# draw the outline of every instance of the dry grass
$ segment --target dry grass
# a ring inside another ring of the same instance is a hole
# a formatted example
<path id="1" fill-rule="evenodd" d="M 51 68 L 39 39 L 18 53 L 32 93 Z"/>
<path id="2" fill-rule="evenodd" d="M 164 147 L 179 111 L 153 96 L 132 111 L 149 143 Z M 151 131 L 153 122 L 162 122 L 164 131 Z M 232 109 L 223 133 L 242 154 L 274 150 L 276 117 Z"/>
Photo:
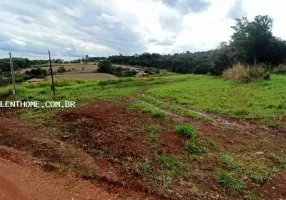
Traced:
<path id="1" fill-rule="evenodd" d="M 53 76 L 55 77 L 55 80 L 98 80 L 113 79 L 117 77 L 115 76 L 110 74 L 102 73 L 64 73 L 62 74 Z M 52 78 L 49 76 L 46 78 L 49 80 Z"/>
<path id="2" fill-rule="evenodd" d="M 270 75 L 267 68 L 263 65 L 259 64 L 255 65 L 246 65 L 239 63 L 237 64 L 236 64 L 231 68 L 227 69 L 224 71 L 222 76 L 226 79 L 232 80 L 236 82 L 244 83 L 248 83 L 254 80 L 265 79 L 263 80 L 269 79 Z"/>

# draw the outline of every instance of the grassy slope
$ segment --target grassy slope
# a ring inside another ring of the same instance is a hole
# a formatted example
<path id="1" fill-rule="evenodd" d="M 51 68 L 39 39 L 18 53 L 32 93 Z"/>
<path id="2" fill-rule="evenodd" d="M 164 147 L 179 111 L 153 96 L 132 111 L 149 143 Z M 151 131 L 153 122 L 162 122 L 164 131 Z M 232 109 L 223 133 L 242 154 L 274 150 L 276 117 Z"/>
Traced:
<path id="1" fill-rule="evenodd" d="M 170 75 L 157 77 L 136 79 L 121 79 L 117 81 L 61 81 L 57 83 L 57 99 L 62 100 L 76 100 L 98 98 L 111 98 L 124 97 L 132 95 L 136 96 L 142 100 L 162 108 L 171 110 L 175 112 L 196 118 L 196 114 L 189 109 L 197 109 L 203 111 L 208 111 L 220 114 L 225 114 L 232 117 L 251 118 L 267 120 L 279 119 L 282 116 L 286 116 L 286 77 L 281 75 L 272 75 L 270 81 L 256 82 L 248 84 L 238 84 L 223 80 L 217 77 L 206 76 L 202 75 Z M 37 85 L 22 84 L 18 86 L 19 98 L 21 99 L 48 100 L 52 99 L 49 83 L 45 82 Z M 7 94 L 7 89 L 0 88 L 0 94 Z"/>
<path id="2" fill-rule="evenodd" d="M 147 94 L 161 99 L 170 98 L 179 104 L 191 105 L 192 107 L 207 111 L 226 114 L 234 117 L 239 116 L 253 118 L 271 116 L 286 115 L 286 77 L 282 76 L 272 75 L 271 79 L 272 80 L 247 84 L 236 84 L 226 81 L 224 81 L 218 78 L 203 76 L 186 75 L 190 78 L 187 81 L 171 85 L 167 85 L 162 87 L 149 89 Z"/>

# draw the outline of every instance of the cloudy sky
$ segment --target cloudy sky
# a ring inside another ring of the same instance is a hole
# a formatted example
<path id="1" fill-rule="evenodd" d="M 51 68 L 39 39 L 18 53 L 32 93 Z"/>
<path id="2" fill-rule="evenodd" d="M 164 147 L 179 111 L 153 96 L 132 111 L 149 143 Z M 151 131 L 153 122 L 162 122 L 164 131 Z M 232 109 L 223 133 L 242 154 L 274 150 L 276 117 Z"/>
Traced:
<path id="1" fill-rule="evenodd" d="M 9 50 L 17 57 L 22 56 L 32 58 L 46 58 L 48 49 L 52 51 L 52 56 L 57 58 L 72 59 L 84 56 L 86 53 L 90 56 L 107 56 L 121 53 L 125 55 L 147 52 L 156 52 L 165 54 L 188 51 L 200 51 L 215 48 L 222 41 L 228 41 L 232 32 L 230 26 L 234 24 L 233 18 L 245 16 L 250 19 L 259 14 L 263 15 L 267 14 L 274 19 L 273 35 L 286 39 L 285 21 L 286 17 L 284 0 L 12 0 L 0 0 L 0 57 L 7 57 Z"/>

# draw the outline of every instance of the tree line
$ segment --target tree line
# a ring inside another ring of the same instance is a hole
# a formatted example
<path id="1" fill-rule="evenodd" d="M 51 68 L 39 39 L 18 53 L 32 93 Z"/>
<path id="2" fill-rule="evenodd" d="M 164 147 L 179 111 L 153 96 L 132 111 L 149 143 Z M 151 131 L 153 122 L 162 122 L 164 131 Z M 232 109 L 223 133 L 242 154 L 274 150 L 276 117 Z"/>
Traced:
<path id="1" fill-rule="evenodd" d="M 134 65 L 152 67 L 171 70 L 170 71 L 181 73 L 190 73 L 203 74 L 210 73 L 216 75 L 220 75 L 226 69 L 237 63 L 249 64 L 250 65 L 261 63 L 273 68 L 286 61 L 286 41 L 276 37 L 272 33 L 273 20 L 268 16 L 262 16 L 260 15 L 255 17 L 253 21 L 249 21 L 247 18 L 235 19 L 235 25 L 231 27 L 234 31 L 229 42 L 221 42 L 217 48 L 212 50 L 192 53 L 188 51 L 183 53 L 178 53 L 171 55 L 161 55 L 157 53 L 144 53 L 140 55 L 136 54 L 131 56 L 118 55 L 112 56 L 108 58 L 112 63 Z"/>
<path id="2" fill-rule="evenodd" d="M 246 18 L 236 19 L 234 26 L 230 27 L 235 31 L 228 42 L 221 42 L 217 48 L 208 51 L 196 52 L 192 53 L 188 51 L 183 53 L 177 53 L 170 55 L 163 55 L 156 53 L 145 53 L 128 56 L 120 54 L 106 58 L 115 64 L 121 64 L 134 65 L 148 67 L 153 67 L 159 69 L 166 69 L 170 71 L 181 73 L 190 73 L 203 74 L 210 73 L 216 75 L 220 75 L 226 69 L 237 63 L 248 64 L 250 65 L 262 63 L 272 68 L 286 62 L 286 41 L 276 37 L 272 33 L 273 20 L 268 16 L 263 16 L 259 15 L 254 18 L 254 20 L 250 21 Z M 33 67 L 48 66 L 49 62 L 48 60 L 30 60 L 26 58 L 13 58 L 13 62 L 15 70 Z M 94 62 L 101 61 L 107 59 L 104 57 L 89 57 L 87 54 L 84 58 L 71 61 L 69 63 Z M 8 57 L 0 60 L 0 73 L 11 71 Z M 53 59 L 52 62 L 60 64 L 65 62 L 61 59 Z M 283 71 L 285 71 L 285 66 L 283 66 Z"/>

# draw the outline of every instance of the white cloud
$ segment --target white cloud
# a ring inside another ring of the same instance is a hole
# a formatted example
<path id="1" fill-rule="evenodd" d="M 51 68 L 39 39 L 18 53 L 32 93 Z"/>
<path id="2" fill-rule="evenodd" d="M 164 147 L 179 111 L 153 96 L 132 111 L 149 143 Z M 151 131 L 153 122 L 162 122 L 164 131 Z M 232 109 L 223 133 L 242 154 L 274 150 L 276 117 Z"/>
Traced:
<path id="1" fill-rule="evenodd" d="M 16 55 L 43 58 L 50 49 L 54 57 L 75 58 L 81 57 L 87 54 L 91 56 L 106 56 L 119 53 L 126 54 L 142 53 L 146 51 L 166 54 L 187 51 L 200 51 L 215 48 L 222 41 L 228 41 L 232 31 L 230 27 L 235 22 L 230 18 L 240 17 L 245 15 L 251 19 L 256 15 L 267 14 L 274 18 L 274 25 L 273 30 L 274 34 L 286 40 L 286 30 L 284 26 L 284 1 L 280 0 L 194 0 L 91 0 L 79 0 L 72 3 L 68 0 L 37 1 L 33 0 L 15 0 L 13 1 L 0 1 L 0 23 L 1 27 L 0 40 L 0 56 L 6 56 L 8 51 L 12 51 Z"/>

